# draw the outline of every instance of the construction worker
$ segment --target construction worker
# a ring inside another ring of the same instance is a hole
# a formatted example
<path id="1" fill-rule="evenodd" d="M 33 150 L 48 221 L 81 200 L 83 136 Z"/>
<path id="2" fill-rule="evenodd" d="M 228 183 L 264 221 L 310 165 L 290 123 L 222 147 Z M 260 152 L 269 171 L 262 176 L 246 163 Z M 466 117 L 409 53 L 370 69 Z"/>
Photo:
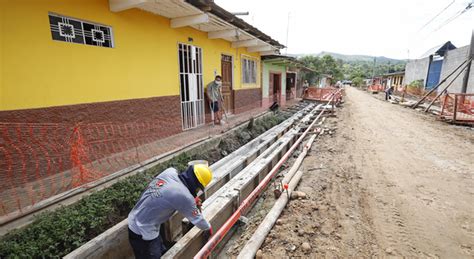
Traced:
<path id="1" fill-rule="evenodd" d="M 221 124 L 221 114 L 219 108 L 219 101 L 223 99 L 222 96 L 222 77 L 219 75 L 217 75 L 214 81 L 210 82 L 207 86 L 206 90 L 206 94 L 209 101 L 209 103 L 211 110 L 214 114 L 214 123 L 217 124 Z"/>
<path id="2" fill-rule="evenodd" d="M 212 172 L 208 166 L 200 164 L 187 167 L 187 170 L 180 174 L 175 168 L 168 168 L 154 178 L 142 194 L 137 203 L 128 216 L 128 224 L 129 240 L 136 258 L 160 258 L 165 249 L 160 236 L 160 225 L 166 221 L 177 211 L 182 214 L 193 224 L 204 231 L 205 238 L 208 239 L 212 234 L 212 227 L 203 217 L 200 210 L 201 203 L 197 195 L 199 189 L 203 190 L 209 183 L 212 179 Z"/>
<path id="3" fill-rule="evenodd" d="M 390 98 L 391 100 L 391 96 L 394 90 L 394 87 L 393 86 L 389 87 L 389 88 L 385 90 L 385 99 L 387 102 Z"/>

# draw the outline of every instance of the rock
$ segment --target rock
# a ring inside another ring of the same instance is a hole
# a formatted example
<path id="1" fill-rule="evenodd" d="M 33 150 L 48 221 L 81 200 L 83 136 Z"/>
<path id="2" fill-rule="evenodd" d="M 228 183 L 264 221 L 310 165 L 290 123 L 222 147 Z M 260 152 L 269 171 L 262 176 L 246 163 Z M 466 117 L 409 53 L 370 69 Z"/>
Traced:
<path id="1" fill-rule="evenodd" d="M 307 197 L 306 193 L 302 192 L 298 192 L 300 193 L 298 194 L 300 199 L 306 199 Z"/>
<path id="2" fill-rule="evenodd" d="M 384 251 L 388 254 L 393 254 L 394 253 L 394 249 L 390 247 L 388 248 Z"/>
<path id="3" fill-rule="evenodd" d="M 293 191 L 291 194 L 291 199 L 306 199 L 307 195 L 306 197 L 306 193 L 299 191 Z"/>
<path id="4" fill-rule="evenodd" d="M 263 254 L 262 250 L 259 249 L 256 254 L 255 258 L 258 259 L 262 259 L 263 258 Z"/>
<path id="5" fill-rule="evenodd" d="M 288 244 L 290 245 L 287 245 L 285 249 L 288 251 L 295 251 L 296 250 L 296 246 L 292 244 Z"/>
<path id="6" fill-rule="evenodd" d="M 303 251 L 306 253 L 310 251 L 311 249 L 311 247 L 309 243 L 307 242 L 302 243 L 302 247 L 301 245 Z"/>
<path id="7" fill-rule="evenodd" d="M 327 228 L 323 228 L 321 232 L 323 232 L 321 233 L 327 236 L 329 236 L 331 233 L 333 231 Z"/>
<path id="8" fill-rule="evenodd" d="M 298 234 L 299 236 L 303 236 L 305 233 L 305 231 L 301 229 L 299 231 L 298 229 Z"/>
<path id="9" fill-rule="evenodd" d="M 286 220 L 282 219 L 278 219 L 276 222 L 276 225 L 282 225 L 286 224 Z"/>

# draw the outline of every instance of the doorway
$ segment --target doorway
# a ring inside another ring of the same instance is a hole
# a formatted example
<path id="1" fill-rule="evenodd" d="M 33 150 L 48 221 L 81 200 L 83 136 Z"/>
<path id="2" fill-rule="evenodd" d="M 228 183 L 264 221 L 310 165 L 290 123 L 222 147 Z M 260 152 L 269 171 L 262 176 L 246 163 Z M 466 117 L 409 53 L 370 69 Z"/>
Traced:
<path id="1" fill-rule="evenodd" d="M 233 109 L 234 109 L 233 100 L 234 100 L 233 95 L 233 57 L 228 55 L 221 55 L 221 66 L 222 86 L 223 104 L 222 104 L 225 109 L 226 114 L 227 113 L 232 113 Z"/>
<path id="2" fill-rule="evenodd" d="M 430 63 L 429 68 L 426 85 L 426 90 L 430 90 L 438 84 L 439 83 L 442 67 L 443 62 L 442 58 L 441 60 L 435 60 Z"/>
<path id="3" fill-rule="evenodd" d="M 269 97 L 271 101 L 275 102 L 280 103 L 281 93 L 281 73 L 270 73 L 269 78 Z"/>
<path id="4" fill-rule="evenodd" d="M 204 124 L 205 120 L 204 113 L 205 115 L 204 102 L 204 91 L 202 73 L 202 49 L 196 46 L 179 43 L 179 53 L 178 51 L 179 61 L 180 90 L 181 102 L 182 124 L 183 131 L 184 130 L 195 128 Z"/>
<path id="5" fill-rule="evenodd" d="M 294 72 L 286 72 L 286 100 L 294 99 L 296 94 L 296 73 Z"/>

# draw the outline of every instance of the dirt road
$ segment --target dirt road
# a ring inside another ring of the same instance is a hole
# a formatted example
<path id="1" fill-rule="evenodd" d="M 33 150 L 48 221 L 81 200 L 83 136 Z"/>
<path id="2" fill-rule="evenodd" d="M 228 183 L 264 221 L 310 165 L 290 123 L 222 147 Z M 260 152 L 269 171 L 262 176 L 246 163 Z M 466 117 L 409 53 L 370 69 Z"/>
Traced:
<path id="1" fill-rule="evenodd" d="M 274 227 L 261 249 L 264 257 L 302 256 L 307 257 L 417 257 L 472 258 L 474 254 L 474 130 L 446 124 L 424 114 L 379 100 L 367 93 L 348 87 L 345 105 L 338 112 L 338 117 L 330 120 L 330 127 L 337 128 L 334 134 L 321 137 L 303 163 L 304 177 L 298 189 L 307 193 L 308 199 L 292 201 L 283 213 L 279 224 Z M 305 241 L 312 247 L 304 251 L 302 245 Z"/>

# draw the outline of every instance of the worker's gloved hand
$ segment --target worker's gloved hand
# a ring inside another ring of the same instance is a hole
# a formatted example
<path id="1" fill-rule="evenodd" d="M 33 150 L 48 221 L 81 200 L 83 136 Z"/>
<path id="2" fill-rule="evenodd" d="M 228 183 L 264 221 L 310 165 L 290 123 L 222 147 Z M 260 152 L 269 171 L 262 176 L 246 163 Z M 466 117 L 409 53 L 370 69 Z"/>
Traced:
<path id="1" fill-rule="evenodd" d="M 204 230 L 204 239 L 207 243 L 207 239 L 208 241 L 213 234 L 213 230 L 211 225 L 210 229 L 206 230 Z"/>
<path id="2" fill-rule="evenodd" d="M 202 209 L 201 209 L 202 207 L 202 199 L 201 201 L 200 197 L 195 197 L 195 201 L 196 205 L 200 212 Z"/>

